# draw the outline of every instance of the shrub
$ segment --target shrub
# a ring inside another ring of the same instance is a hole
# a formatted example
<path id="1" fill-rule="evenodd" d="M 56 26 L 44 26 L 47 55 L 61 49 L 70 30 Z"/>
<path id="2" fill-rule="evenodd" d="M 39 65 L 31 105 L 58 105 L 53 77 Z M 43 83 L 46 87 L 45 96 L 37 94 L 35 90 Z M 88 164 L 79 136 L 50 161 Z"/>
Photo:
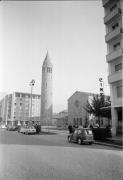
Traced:
<path id="1" fill-rule="evenodd" d="M 111 136 L 111 130 L 108 128 L 93 128 L 92 130 L 94 135 L 94 139 L 97 140 L 103 140 L 107 138 L 110 138 Z"/>
<path id="2" fill-rule="evenodd" d="M 41 125 L 35 125 L 36 132 L 37 134 L 41 132 Z"/>

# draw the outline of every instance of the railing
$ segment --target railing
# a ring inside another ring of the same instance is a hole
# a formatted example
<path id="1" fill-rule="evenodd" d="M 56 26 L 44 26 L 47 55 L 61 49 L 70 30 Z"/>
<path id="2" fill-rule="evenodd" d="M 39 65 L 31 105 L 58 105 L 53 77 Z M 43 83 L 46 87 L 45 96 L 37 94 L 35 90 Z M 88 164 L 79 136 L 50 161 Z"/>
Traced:
<path id="1" fill-rule="evenodd" d="M 107 42 L 108 42 L 114 38 L 120 35 L 121 35 L 122 31 L 122 28 L 118 27 L 118 28 L 112 31 L 107 34 L 106 33 L 105 40 Z"/>
<path id="2" fill-rule="evenodd" d="M 116 50 L 108 54 L 107 54 L 106 58 L 107 62 L 109 62 L 116 59 L 117 58 L 122 56 L 123 52 L 123 50 L 120 48 Z"/>
<path id="3" fill-rule="evenodd" d="M 102 2 L 104 8 L 107 4 L 108 4 L 110 0 L 104 0 Z"/>
<path id="4" fill-rule="evenodd" d="M 122 70 L 118 72 L 116 72 L 114 73 L 109 75 L 108 77 L 108 81 L 109 83 L 113 83 L 122 79 Z"/>
<path id="5" fill-rule="evenodd" d="M 106 24 L 114 17 L 120 14 L 121 14 L 121 9 L 119 8 L 117 8 L 104 17 L 104 24 Z"/>

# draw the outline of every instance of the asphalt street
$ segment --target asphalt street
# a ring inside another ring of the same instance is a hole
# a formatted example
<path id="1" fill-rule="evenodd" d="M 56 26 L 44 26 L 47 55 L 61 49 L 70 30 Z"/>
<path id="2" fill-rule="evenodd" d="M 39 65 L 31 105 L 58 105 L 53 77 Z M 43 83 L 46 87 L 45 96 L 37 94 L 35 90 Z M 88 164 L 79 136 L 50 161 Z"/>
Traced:
<path id="1" fill-rule="evenodd" d="M 10 131 L 0 130 L 0 180 L 123 180 L 123 153 L 118 149 L 95 144 L 91 145 L 79 145 L 75 143 L 67 143 L 67 134 L 63 133 L 52 134 L 48 135 L 25 135 Z"/>

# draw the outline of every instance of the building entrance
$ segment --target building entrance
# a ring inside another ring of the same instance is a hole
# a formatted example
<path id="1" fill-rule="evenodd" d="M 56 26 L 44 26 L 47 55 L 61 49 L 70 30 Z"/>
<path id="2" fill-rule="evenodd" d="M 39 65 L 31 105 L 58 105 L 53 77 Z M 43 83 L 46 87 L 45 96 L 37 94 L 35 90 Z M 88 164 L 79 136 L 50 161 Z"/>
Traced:
<path id="1" fill-rule="evenodd" d="M 117 134 L 123 134 L 123 126 L 122 113 L 122 108 L 123 107 L 117 109 L 118 118 L 118 121 Z"/>

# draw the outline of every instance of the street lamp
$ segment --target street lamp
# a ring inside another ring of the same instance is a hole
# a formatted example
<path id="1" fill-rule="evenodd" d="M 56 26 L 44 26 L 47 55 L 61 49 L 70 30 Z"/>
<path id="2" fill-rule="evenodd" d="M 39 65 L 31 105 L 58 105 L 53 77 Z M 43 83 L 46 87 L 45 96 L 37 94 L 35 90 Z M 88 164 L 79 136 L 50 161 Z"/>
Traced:
<path id="1" fill-rule="evenodd" d="M 30 126 L 32 123 L 32 119 L 31 121 L 32 113 L 32 95 L 33 87 L 35 83 L 35 80 L 33 78 L 29 85 L 31 86 L 31 90 L 30 99 L 31 103 L 30 104 Z"/>

